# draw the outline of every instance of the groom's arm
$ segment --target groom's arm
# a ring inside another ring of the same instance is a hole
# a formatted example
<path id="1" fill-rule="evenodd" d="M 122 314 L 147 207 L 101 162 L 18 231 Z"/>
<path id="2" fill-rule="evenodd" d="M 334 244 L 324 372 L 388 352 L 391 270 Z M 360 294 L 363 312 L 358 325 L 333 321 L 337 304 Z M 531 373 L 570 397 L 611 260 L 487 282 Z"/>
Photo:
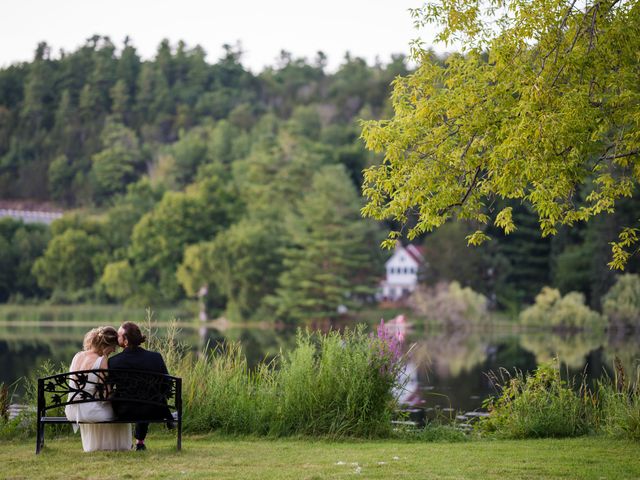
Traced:
<path id="1" fill-rule="evenodd" d="M 159 369 L 160 373 L 167 374 L 168 374 L 168 370 L 165 363 L 163 358 L 161 354 L 159 353 L 157 353 L 159 361 L 158 366 L 159 364 Z"/>

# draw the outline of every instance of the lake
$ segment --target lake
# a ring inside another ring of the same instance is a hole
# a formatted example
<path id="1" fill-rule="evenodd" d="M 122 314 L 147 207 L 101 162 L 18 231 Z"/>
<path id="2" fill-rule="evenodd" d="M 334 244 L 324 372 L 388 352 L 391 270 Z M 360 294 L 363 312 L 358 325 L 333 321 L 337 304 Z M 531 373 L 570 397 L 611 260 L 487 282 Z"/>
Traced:
<path id="1" fill-rule="evenodd" d="M 611 376 L 614 357 L 618 356 L 627 370 L 637 367 L 640 354 L 638 338 L 626 335 L 610 336 L 604 332 L 561 334 L 550 331 L 520 331 L 513 325 L 481 329 L 461 329 L 446 331 L 426 328 L 419 318 L 407 318 L 406 327 L 402 330 L 404 351 L 408 351 L 407 382 L 405 390 L 399 393 L 401 401 L 408 406 L 425 411 L 469 411 L 481 408 L 483 399 L 496 391 L 487 374 L 501 369 L 531 371 L 538 363 L 549 361 L 557 354 L 561 360 L 564 372 L 570 375 L 586 375 L 591 382 L 606 372 Z M 84 333 L 95 324 L 90 321 L 58 321 L 0 320 L 0 381 L 10 385 L 17 381 L 14 402 L 19 402 L 23 384 L 17 380 L 30 375 L 45 361 L 66 365 L 80 348 Z M 229 341 L 240 341 L 250 364 L 254 365 L 264 359 L 273 358 L 279 351 L 292 349 L 295 344 L 295 330 L 277 329 L 271 327 L 229 328 L 202 327 L 195 323 L 180 323 L 180 338 L 195 350 Z M 166 324 L 159 324 L 160 334 Z"/>

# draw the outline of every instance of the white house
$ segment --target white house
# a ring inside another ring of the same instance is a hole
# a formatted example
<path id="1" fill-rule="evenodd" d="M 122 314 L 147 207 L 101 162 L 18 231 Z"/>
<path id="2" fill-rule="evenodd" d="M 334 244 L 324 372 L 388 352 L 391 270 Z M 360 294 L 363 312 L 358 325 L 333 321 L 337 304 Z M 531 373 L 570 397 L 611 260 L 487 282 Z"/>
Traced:
<path id="1" fill-rule="evenodd" d="M 410 244 L 404 247 L 398 242 L 394 253 L 390 259 L 386 262 L 386 278 L 381 282 L 379 295 L 379 299 L 384 300 L 398 300 L 414 291 L 418 282 L 418 272 L 425 262 L 420 248 Z"/>

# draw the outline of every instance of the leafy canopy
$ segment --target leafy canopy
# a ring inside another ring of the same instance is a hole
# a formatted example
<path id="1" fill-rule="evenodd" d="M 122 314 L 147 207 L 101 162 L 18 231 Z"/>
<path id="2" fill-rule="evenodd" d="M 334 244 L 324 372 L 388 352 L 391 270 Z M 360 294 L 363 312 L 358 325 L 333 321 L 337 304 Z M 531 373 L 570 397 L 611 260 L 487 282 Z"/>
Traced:
<path id="1" fill-rule="evenodd" d="M 385 153 L 383 162 L 366 170 L 362 190 L 368 202 L 361 213 L 379 219 L 394 219 L 407 228 L 410 239 L 441 226 L 450 218 L 467 219 L 484 225 L 492 222 L 509 234 L 517 228 L 508 205 L 499 211 L 493 206 L 498 199 L 515 199 L 529 203 L 537 214 L 542 236 L 555 234 L 560 226 L 586 221 L 598 214 L 614 212 L 618 199 L 631 196 L 640 180 L 640 83 L 638 79 L 638 52 L 640 48 L 640 10 L 636 1 L 494 0 L 440 0 L 411 11 L 417 25 L 435 24 L 439 29 L 437 41 L 461 46 L 462 53 L 451 54 L 442 65 L 418 40 L 413 45 L 413 55 L 420 65 L 414 73 L 394 80 L 392 98 L 395 115 L 389 120 L 364 122 L 363 137 L 369 150 Z M 612 267 L 623 268 L 640 238 L 639 228 L 625 228 L 613 248 Z M 488 238 L 482 228 L 466 237 L 469 244 L 479 244 Z M 402 232 L 393 230 L 383 245 L 391 247 Z M 417 222 L 408 227 L 409 213 L 415 211 Z"/>

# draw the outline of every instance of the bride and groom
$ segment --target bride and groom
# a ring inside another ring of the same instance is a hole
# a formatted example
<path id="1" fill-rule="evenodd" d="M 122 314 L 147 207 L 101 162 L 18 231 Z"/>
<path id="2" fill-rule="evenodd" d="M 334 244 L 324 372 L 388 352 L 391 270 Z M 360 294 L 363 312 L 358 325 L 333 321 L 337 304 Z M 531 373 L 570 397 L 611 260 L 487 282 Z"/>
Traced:
<path id="1" fill-rule="evenodd" d="M 156 352 L 146 350 L 140 346 L 146 339 L 137 325 L 132 322 L 126 322 L 117 330 L 109 326 L 94 328 L 84 336 L 83 350 L 74 355 L 69 372 L 98 369 L 113 369 L 142 370 L 165 374 L 168 372 L 162 356 Z M 144 406 L 108 401 L 70 404 L 65 407 L 66 418 L 73 422 L 74 431 L 80 430 L 83 448 L 85 452 L 100 450 L 132 450 L 131 423 L 112 424 L 84 423 L 78 422 L 102 422 L 117 419 L 124 420 L 146 418 L 153 412 L 146 411 Z M 145 441 L 149 423 L 135 423 L 134 436 L 136 440 L 136 450 L 145 450 Z M 90 373 L 83 389 L 92 395 L 102 380 L 94 373 Z M 123 348 L 122 352 L 109 357 L 119 346 Z"/>

